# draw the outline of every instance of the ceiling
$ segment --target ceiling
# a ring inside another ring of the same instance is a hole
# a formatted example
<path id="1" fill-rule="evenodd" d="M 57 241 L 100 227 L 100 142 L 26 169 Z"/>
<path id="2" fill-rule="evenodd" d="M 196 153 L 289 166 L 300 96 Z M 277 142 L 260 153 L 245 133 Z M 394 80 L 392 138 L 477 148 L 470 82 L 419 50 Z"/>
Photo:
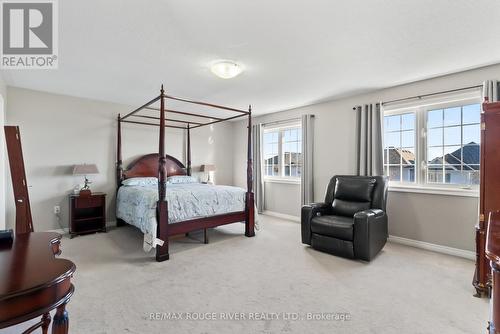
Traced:
<path id="1" fill-rule="evenodd" d="M 168 94 L 208 101 L 245 109 L 250 102 L 256 115 L 300 106 L 500 62 L 500 1 L 494 0 L 294 0 L 255 0 L 249 1 L 221 0 L 143 1 L 131 0 L 81 1 L 59 1 L 59 68 L 55 70 L 4 70 L 1 74 L 8 85 L 139 106 L 159 93 L 160 84 L 164 83 Z M 244 64 L 246 71 L 234 79 L 226 80 L 215 77 L 209 70 L 209 63 L 216 59 L 232 59 Z"/>

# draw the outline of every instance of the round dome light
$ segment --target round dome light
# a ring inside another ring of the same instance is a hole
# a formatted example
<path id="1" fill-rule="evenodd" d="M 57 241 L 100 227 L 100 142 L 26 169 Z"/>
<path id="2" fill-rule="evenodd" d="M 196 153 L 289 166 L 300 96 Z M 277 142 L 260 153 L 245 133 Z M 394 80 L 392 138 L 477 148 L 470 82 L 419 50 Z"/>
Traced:
<path id="1" fill-rule="evenodd" d="M 218 61 L 213 63 L 210 68 L 212 73 L 219 77 L 224 79 L 228 79 L 233 78 L 239 75 L 243 70 L 243 68 L 238 64 L 232 61 L 229 61 L 225 60 L 223 61 Z"/>

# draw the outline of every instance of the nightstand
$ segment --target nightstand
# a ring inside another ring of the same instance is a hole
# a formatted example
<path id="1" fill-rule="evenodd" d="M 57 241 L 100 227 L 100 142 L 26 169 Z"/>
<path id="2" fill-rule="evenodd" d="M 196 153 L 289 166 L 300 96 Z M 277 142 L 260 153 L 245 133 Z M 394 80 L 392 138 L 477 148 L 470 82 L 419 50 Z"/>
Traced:
<path id="1" fill-rule="evenodd" d="M 69 226 L 70 238 L 77 235 L 95 232 L 106 232 L 105 205 L 106 194 L 105 193 L 92 193 L 90 196 L 81 196 L 73 194 L 69 196 L 70 207 L 69 218 Z"/>

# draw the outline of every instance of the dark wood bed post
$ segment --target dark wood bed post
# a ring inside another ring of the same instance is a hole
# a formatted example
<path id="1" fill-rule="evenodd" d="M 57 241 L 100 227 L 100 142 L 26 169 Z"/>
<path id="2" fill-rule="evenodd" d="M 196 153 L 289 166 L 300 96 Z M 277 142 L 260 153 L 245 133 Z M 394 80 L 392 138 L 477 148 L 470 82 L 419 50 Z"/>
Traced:
<path id="1" fill-rule="evenodd" d="M 168 242 L 168 234 L 167 230 L 168 226 L 168 204 L 166 198 L 166 178 L 167 174 L 166 169 L 165 140 L 165 92 L 162 84 L 160 92 L 160 125 L 159 144 L 158 191 L 159 196 L 157 206 L 157 238 L 163 241 L 163 246 L 156 245 L 156 261 L 161 262 L 169 259 Z"/>
<path id="2" fill-rule="evenodd" d="M 187 127 L 187 175 L 191 176 L 192 171 L 191 164 L 191 149 L 190 130 L 190 125 L 188 122 Z"/>
<path id="3" fill-rule="evenodd" d="M 121 116 L 119 113 L 117 120 L 117 152 L 116 173 L 116 188 L 117 192 L 118 190 L 121 185 L 123 178 L 122 156 L 121 141 Z M 125 222 L 121 219 L 117 218 L 116 223 L 117 227 L 124 226 Z"/>
<path id="4" fill-rule="evenodd" d="M 248 132 L 247 155 L 247 182 L 246 205 L 246 209 L 245 236 L 250 237 L 255 236 L 255 231 L 254 229 L 255 221 L 254 204 L 253 181 L 252 142 L 252 132 L 251 109 L 251 104 L 248 110 Z"/>
<path id="5" fill-rule="evenodd" d="M 117 172 L 116 176 L 117 186 L 117 190 L 121 185 L 123 178 L 122 155 L 121 144 L 121 116 L 119 113 L 117 120 L 117 153 L 116 172 Z"/>

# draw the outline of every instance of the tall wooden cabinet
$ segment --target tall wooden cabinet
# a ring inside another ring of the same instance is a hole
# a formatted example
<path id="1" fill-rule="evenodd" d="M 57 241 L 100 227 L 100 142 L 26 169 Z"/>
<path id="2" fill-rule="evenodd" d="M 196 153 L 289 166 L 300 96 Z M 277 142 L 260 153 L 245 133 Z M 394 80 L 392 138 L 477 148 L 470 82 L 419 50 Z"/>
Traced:
<path id="1" fill-rule="evenodd" d="M 486 256 L 491 263 L 492 271 L 492 286 L 490 306 L 490 320 L 488 326 L 488 334 L 496 334 L 500 333 L 500 212 L 496 211 L 491 213 L 488 220 L 488 227 L 486 235 Z"/>
<path id="2" fill-rule="evenodd" d="M 489 261 L 485 256 L 486 233 L 488 226 L 488 217 L 490 212 L 500 210 L 500 102 L 489 103 L 486 101 L 483 105 L 483 110 L 481 116 L 481 159 L 480 182 L 480 197 L 479 222 L 476 227 L 476 265 L 473 284 L 477 292 L 476 296 L 488 296 L 491 285 L 491 269 Z"/>

